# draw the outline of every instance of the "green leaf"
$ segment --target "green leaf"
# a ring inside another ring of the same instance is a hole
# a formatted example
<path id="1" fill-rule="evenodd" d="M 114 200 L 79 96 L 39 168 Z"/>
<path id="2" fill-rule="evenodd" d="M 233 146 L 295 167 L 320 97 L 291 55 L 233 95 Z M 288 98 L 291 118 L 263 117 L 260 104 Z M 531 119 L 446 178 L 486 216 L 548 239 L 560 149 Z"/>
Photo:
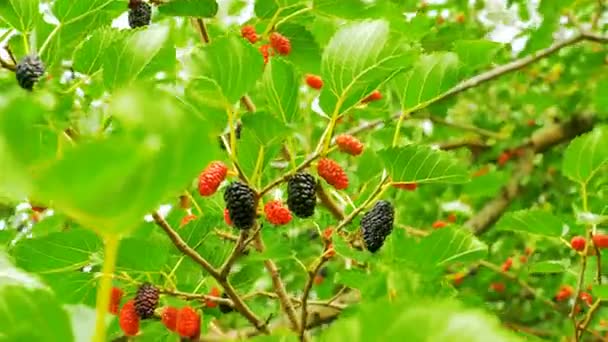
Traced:
<path id="1" fill-rule="evenodd" d="M 171 16 L 194 17 L 200 17 L 209 18 L 213 17 L 217 14 L 218 8 L 217 0 L 171 0 L 170 1 L 164 2 L 159 8 L 160 13 Z"/>
<path id="2" fill-rule="evenodd" d="M 585 134 L 571 141 L 564 154 L 562 168 L 564 175 L 573 180 L 582 183 L 586 183 L 604 166 L 608 163 L 608 149 L 605 148 L 605 144 L 608 139 L 608 126 L 602 126 L 596 128 L 591 132 Z"/>
<path id="3" fill-rule="evenodd" d="M 116 1 L 117 0 L 98 0 L 82 1 L 60 0 L 54 1 L 53 9 L 53 13 L 60 22 L 65 23 L 73 22 L 102 10 Z"/>
<path id="4" fill-rule="evenodd" d="M 299 3 L 302 3 L 302 0 L 255 0 L 254 11 L 255 15 L 259 18 L 265 18 L 269 19 L 276 15 L 279 17 L 287 15 L 294 12 L 299 6 L 301 8 L 305 5 L 295 6 Z"/>
<path id="5" fill-rule="evenodd" d="M 44 286 L 39 279 L 15 267 L 11 262 L 6 254 L 2 251 L 0 251 L 0 269 L 2 269 L 2 273 L 0 273 L 0 288 L 4 286 L 22 286 L 34 288 L 43 288 Z"/>
<path id="6" fill-rule="evenodd" d="M 13 254 L 16 260 L 18 266 L 30 272 L 43 273 L 53 273 L 60 272 L 75 271 L 93 262 L 92 255 L 102 250 L 102 242 L 93 232 L 82 229 L 73 229 L 68 231 L 55 233 L 50 234 L 41 238 L 29 239 L 22 241 L 16 246 Z"/>
<path id="7" fill-rule="evenodd" d="M 263 77 L 263 89 L 270 111 L 277 114 L 280 119 L 285 123 L 290 123 L 296 120 L 299 113 L 298 92 L 299 79 L 292 64 L 277 58 L 273 58 L 268 64 L 265 69 Z"/>
<path id="8" fill-rule="evenodd" d="M 608 118 L 608 98 L 605 94 L 606 89 L 608 89 L 608 78 L 604 78 L 597 83 L 596 88 L 594 95 L 594 99 L 595 109 L 602 118 Z"/>
<path id="9" fill-rule="evenodd" d="M 13 286 L 0 286 L 0 321 L 3 322 L 0 336 L 6 341 L 74 341 L 74 338 L 67 313 L 62 309 L 59 303 L 47 290 L 37 289 L 27 289 L 23 287 Z"/>
<path id="10" fill-rule="evenodd" d="M 401 42 L 391 39 L 389 24 L 385 20 L 360 21 L 345 26 L 336 33 L 325 48 L 322 58 L 322 76 L 324 83 L 320 98 L 320 106 L 327 114 L 334 113 L 339 114 L 347 111 L 392 77 L 412 64 L 415 54 L 412 50 Z"/>
<path id="11" fill-rule="evenodd" d="M 594 296 L 598 299 L 604 300 L 608 300 L 608 285 L 604 284 L 602 285 L 593 285 L 593 290 L 592 292 Z"/>
<path id="12" fill-rule="evenodd" d="M 465 308 L 452 301 L 426 300 L 416 302 L 402 301 L 391 303 L 381 299 L 361 306 L 357 312 L 353 313 L 350 317 L 339 320 L 323 331 L 319 340 L 323 342 L 327 341 L 348 342 L 379 341 L 433 341 L 458 342 L 462 341 L 481 342 L 491 341 L 495 342 L 518 341 L 520 340 L 503 328 L 496 318 L 488 315 L 484 311 Z"/>
<path id="13" fill-rule="evenodd" d="M 385 149 L 377 152 L 379 156 L 383 161 L 393 182 L 442 183 L 466 183 L 469 179 L 469 175 L 464 165 L 450 153 L 433 149 L 429 147 L 421 145 L 410 145 L 403 147 L 394 147 Z"/>
<path id="14" fill-rule="evenodd" d="M 14 28 L 23 33 L 26 32 L 30 32 L 41 18 L 39 10 L 39 0 L 4 0 L 0 2 L 0 19 L 4 21 Z"/>
<path id="15" fill-rule="evenodd" d="M 163 66 L 170 66 L 175 69 L 175 52 L 171 60 L 166 54 L 161 54 L 165 45 L 171 43 L 169 39 L 169 26 L 152 25 L 145 30 L 137 30 L 133 32 L 112 44 L 105 52 L 103 68 L 104 80 L 105 86 L 111 89 L 127 85 L 135 80 L 150 76 L 163 69 Z"/>
<path id="16" fill-rule="evenodd" d="M 169 255 L 169 245 L 159 240 L 128 238 L 121 241 L 118 254 L 116 267 L 118 268 L 142 272 L 154 272 L 160 270 L 167 263 Z"/>
<path id="17" fill-rule="evenodd" d="M 551 213 L 541 210 L 533 209 L 531 210 L 522 210 L 508 213 L 501 218 L 496 225 L 496 229 L 501 230 L 524 232 L 539 235 L 551 237 L 561 237 L 565 223 Z"/>
<path id="18" fill-rule="evenodd" d="M 431 234 L 423 239 L 418 246 L 418 250 L 419 260 L 425 260 L 422 262 L 435 266 L 446 266 L 448 263 L 479 260 L 484 257 L 488 251 L 488 247 L 474 236 L 471 232 L 462 228 L 444 228 L 435 231 Z"/>
<path id="19" fill-rule="evenodd" d="M 72 330 L 74 337 L 74 341 L 90 341 L 94 338 L 95 330 L 96 315 L 94 309 L 83 305 L 66 305 L 65 308 L 71 319 Z"/>
<path id="20" fill-rule="evenodd" d="M 414 111 L 418 106 L 422 106 L 429 102 L 433 102 L 438 97 L 446 91 L 458 83 L 459 77 L 459 61 L 458 56 L 454 53 L 436 53 L 422 56 L 415 64 L 412 70 L 397 76 L 393 81 L 397 86 L 398 92 L 401 102 L 401 107 L 404 112 Z"/>
<path id="21" fill-rule="evenodd" d="M 243 39 L 232 36 L 226 36 L 215 40 L 210 44 L 202 48 L 193 58 L 200 70 L 193 71 L 205 78 L 212 80 L 216 83 L 227 102 L 231 104 L 236 103 L 240 97 L 253 88 L 258 80 L 261 76 L 264 68 L 263 63 L 263 58 L 257 49 Z"/>
<path id="22" fill-rule="evenodd" d="M 102 68 L 104 64 L 104 54 L 110 47 L 120 36 L 120 32 L 111 28 L 102 28 L 97 30 L 86 40 L 80 44 L 74 52 L 73 59 L 73 67 L 75 71 L 90 75 Z"/>
<path id="23" fill-rule="evenodd" d="M 496 54 L 502 47 L 502 44 L 486 40 L 459 40 L 454 43 L 454 52 L 456 52 L 459 60 L 468 71 L 471 71 L 491 65 Z"/>
<path id="24" fill-rule="evenodd" d="M 279 32 L 290 40 L 292 50 L 289 55 L 284 57 L 286 59 L 292 62 L 295 68 L 304 73 L 321 74 L 321 48 L 312 33 L 305 27 L 301 25 L 291 23 L 287 23 L 280 26 Z"/>
<path id="25" fill-rule="evenodd" d="M 529 266 L 529 273 L 533 274 L 538 273 L 561 273 L 566 271 L 570 265 L 570 261 L 567 259 L 562 260 L 553 260 L 538 262 L 533 264 Z"/>

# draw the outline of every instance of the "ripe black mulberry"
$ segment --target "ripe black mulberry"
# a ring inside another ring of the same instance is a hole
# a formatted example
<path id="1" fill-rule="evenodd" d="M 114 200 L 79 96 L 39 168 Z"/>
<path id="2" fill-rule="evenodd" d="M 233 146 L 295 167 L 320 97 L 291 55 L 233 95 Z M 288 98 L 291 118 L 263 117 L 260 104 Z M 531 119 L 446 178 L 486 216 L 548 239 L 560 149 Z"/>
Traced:
<path id="1" fill-rule="evenodd" d="M 15 73 L 18 84 L 24 89 L 31 91 L 34 85 L 40 78 L 44 74 L 45 70 L 44 65 L 40 59 L 37 55 L 29 55 L 25 57 L 17 64 Z"/>
<path id="2" fill-rule="evenodd" d="M 242 230 L 251 228 L 254 224 L 256 215 L 256 210 L 255 205 L 256 203 L 254 191 L 250 187 L 243 183 L 237 181 L 231 183 L 226 189 L 224 193 L 224 199 L 229 215 L 230 220 L 234 226 Z"/>
<path id="3" fill-rule="evenodd" d="M 158 304 L 159 298 L 159 292 L 157 288 L 153 285 L 149 283 L 143 283 L 139 288 L 136 295 L 135 300 L 135 309 L 137 313 L 141 319 L 146 319 L 152 317 L 156 308 Z"/>
<path id="4" fill-rule="evenodd" d="M 136 28 L 149 25 L 151 20 L 151 6 L 148 4 L 140 0 L 130 0 L 129 5 L 128 20 L 130 28 Z"/>
<path id="5" fill-rule="evenodd" d="M 374 207 L 363 216 L 360 226 L 365 244 L 368 250 L 373 253 L 381 248 L 387 236 L 392 232 L 394 219 L 394 209 L 391 203 L 380 199 L 374 206 Z"/>
<path id="6" fill-rule="evenodd" d="M 316 197 L 315 188 L 317 183 L 313 176 L 304 172 L 298 172 L 288 180 L 288 197 L 287 201 L 288 207 L 297 217 L 304 218 L 311 217 L 314 213 L 316 202 Z"/>

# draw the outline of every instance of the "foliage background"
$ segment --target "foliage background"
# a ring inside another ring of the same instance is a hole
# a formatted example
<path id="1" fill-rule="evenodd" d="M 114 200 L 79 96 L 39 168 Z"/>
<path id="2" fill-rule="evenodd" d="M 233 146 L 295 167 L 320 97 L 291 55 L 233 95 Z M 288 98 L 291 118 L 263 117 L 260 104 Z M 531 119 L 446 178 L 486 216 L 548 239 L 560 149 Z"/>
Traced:
<path id="1" fill-rule="evenodd" d="M 203 312 L 202 340 L 235 339 L 237 332 L 253 332 L 252 321 L 270 322 L 270 334 L 250 338 L 269 340 L 365 341 L 404 338 L 414 341 L 594 340 L 606 334 L 606 264 L 589 240 L 606 229 L 608 74 L 605 0 L 480 1 L 361 1 L 298 0 L 249 1 L 177 0 L 158 2 L 151 26 L 133 31 L 126 27 L 126 0 L 5 0 L 0 3 L 2 57 L 0 108 L 0 331 L 1 340 L 90 341 L 108 299 L 98 291 L 104 263 L 117 254 L 112 282 L 132 296 L 140 283 L 149 280 L 163 289 L 162 305 L 193 305 Z M 327 151 L 350 175 L 349 189 L 338 192 L 323 183 L 329 199 L 320 204 L 313 219 L 295 219 L 286 227 L 263 226 L 264 252 L 250 248 L 244 256 L 227 236 L 239 235 L 222 221 L 224 204 L 220 194 L 204 199 L 197 194 L 194 178 L 211 160 L 221 160 L 239 169 L 266 200 L 285 197 L 284 176 L 312 165 Z M 298 299 L 317 274 L 311 272 L 325 249 L 319 233 L 329 225 L 350 234 L 357 231 L 361 213 L 380 196 L 396 205 L 395 230 L 379 253 L 371 254 L 340 234 L 332 238 L 337 255 L 325 264 L 327 275 L 310 292 L 311 332 L 301 335 L 282 311 L 268 259 L 280 272 L 280 278 L 300 319 Z M 257 48 L 240 37 L 240 26 L 250 22 L 264 36 L 274 29 L 291 39 L 292 51 L 288 56 L 274 56 L 266 66 Z M 18 60 L 31 51 L 39 51 L 48 73 L 30 94 L 15 83 L 10 53 Z M 241 299 L 256 316 L 247 318 L 241 307 L 229 314 L 204 307 L 204 296 L 216 285 L 230 292 L 228 304 Z M 334 133 L 355 133 L 365 144 L 365 153 L 357 159 L 327 148 Z M 136 341 L 177 340 L 158 321 L 144 322 Z M 228 153 L 218 146 L 218 136 L 234 130 L 237 120 L 243 122 L 243 134 Z M 196 220 L 178 229 L 180 220 L 189 213 L 177 204 L 185 191 L 194 199 Z M 231 255 L 238 258 L 227 279 L 205 269 L 197 255 L 217 271 Z M 303 77 L 307 73 L 320 74 L 326 84 L 320 93 L 304 86 Z M 588 239 L 584 253 L 573 252 L 568 241 L 577 234 Z M 108 317 L 108 340 L 122 338 L 115 317 Z M 564 302 L 553 299 L 562 285 L 571 285 L 575 292 Z M 360 101 L 378 88 L 383 100 L 362 105 Z M 390 186 L 391 182 L 417 182 L 415 192 Z M 581 291 L 592 294 L 591 305 L 578 300 Z M 192 249 L 176 249 L 175 234 Z M 32 211 L 31 204 L 51 207 L 42 214 Z M 448 223 L 446 228 L 432 229 L 437 220 Z M 506 270 L 501 267 L 509 257 L 513 264 Z M 204 31 L 212 42 L 200 40 Z"/>

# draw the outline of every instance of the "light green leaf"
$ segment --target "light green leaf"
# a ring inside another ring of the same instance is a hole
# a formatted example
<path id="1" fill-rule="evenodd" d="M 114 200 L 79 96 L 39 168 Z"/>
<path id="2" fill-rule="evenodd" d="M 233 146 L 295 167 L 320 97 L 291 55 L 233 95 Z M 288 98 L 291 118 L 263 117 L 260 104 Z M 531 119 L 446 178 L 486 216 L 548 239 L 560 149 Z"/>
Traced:
<path id="1" fill-rule="evenodd" d="M 502 47 L 502 44 L 486 40 L 459 40 L 454 43 L 454 50 L 457 54 L 460 62 L 467 70 L 472 71 L 476 69 L 485 67 L 491 64 L 495 55 Z"/>
<path id="2" fill-rule="evenodd" d="M 463 183 L 468 181 L 469 175 L 465 167 L 461 162 L 448 152 L 436 150 L 423 145 L 409 145 L 404 147 L 389 148 L 378 151 L 378 155 L 383 161 L 393 182 L 442 183 Z"/>
<path id="3" fill-rule="evenodd" d="M 553 260 L 538 262 L 533 264 L 529 266 L 529 273 L 533 274 L 536 273 L 560 273 L 565 272 L 570 265 L 570 261 L 567 259 L 562 260 Z"/>
<path id="4" fill-rule="evenodd" d="M 199 17 L 210 18 L 215 16 L 218 10 L 218 6 L 217 1 L 213 0 L 170 0 L 163 3 L 159 8 L 160 12 L 166 15 L 188 17 Z"/>
<path id="5" fill-rule="evenodd" d="M 596 128 L 591 132 L 585 134 L 571 141 L 564 154 L 562 165 L 562 170 L 565 176 L 575 181 L 582 183 L 586 183 L 603 167 L 608 163 L 608 150 L 605 146 L 608 139 L 608 126 L 602 126 Z"/>
<path id="6" fill-rule="evenodd" d="M 597 83 L 596 88 L 594 95 L 594 99 L 595 109 L 602 118 L 608 118 L 608 96 L 605 95 L 606 89 L 608 89 L 608 78 L 604 78 Z"/>
<path id="7" fill-rule="evenodd" d="M 394 80 L 401 102 L 401 107 L 404 112 L 414 111 L 417 108 L 435 100 L 439 96 L 458 83 L 459 69 L 459 61 L 458 56 L 454 53 L 449 52 L 447 53 L 436 53 L 422 56 L 415 64 L 412 70 L 397 76 Z"/>
<path id="8" fill-rule="evenodd" d="M 608 300 L 608 285 L 604 284 L 602 285 L 595 285 L 593 286 L 593 290 L 592 292 L 594 296 L 598 299 L 604 300 Z"/>
<path id="9" fill-rule="evenodd" d="M 133 238 L 126 238 L 121 241 L 118 254 L 116 268 L 125 269 L 140 272 L 154 272 L 160 270 L 167 263 L 169 255 L 169 245 L 158 240 Z"/>
<path id="10" fill-rule="evenodd" d="M 268 64 L 265 69 L 263 77 L 263 86 L 265 97 L 268 102 L 269 109 L 272 113 L 276 113 L 281 120 L 285 123 L 291 123 L 297 119 L 299 106 L 298 99 L 298 90 L 299 80 L 292 64 L 277 58 L 273 58 Z"/>
<path id="11" fill-rule="evenodd" d="M 61 307 L 59 302 L 46 290 L 38 289 L 34 290 L 16 286 L 0 286 L 0 321 L 3 322 L 0 332 L 0 338 L 5 341 L 63 341 L 67 342 L 74 341 L 69 318 L 67 314 Z"/>
<path id="12" fill-rule="evenodd" d="M 95 326 L 96 318 L 95 309 L 82 305 L 66 305 L 65 308 L 71 320 L 72 331 L 74 336 L 74 341 L 90 341 L 93 339 L 95 332 Z"/>
<path id="13" fill-rule="evenodd" d="M 478 260 L 484 257 L 487 253 L 488 247 L 474 236 L 467 230 L 460 228 L 445 228 L 435 231 L 423 239 L 418 246 L 418 254 L 421 262 L 436 266 L 445 266 L 450 263 L 458 261 L 469 261 Z"/>
<path id="14" fill-rule="evenodd" d="M 102 28 L 97 30 L 86 40 L 80 44 L 74 52 L 73 59 L 73 66 L 74 70 L 84 74 L 90 75 L 102 68 L 104 64 L 104 54 L 110 47 L 120 36 L 120 32 L 111 28 Z"/>
<path id="15" fill-rule="evenodd" d="M 283 56 L 286 60 L 291 61 L 296 69 L 303 73 L 321 74 L 321 48 L 312 33 L 304 26 L 292 23 L 281 24 L 279 32 L 290 40 L 291 46 L 291 51 L 288 56 Z"/>
<path id="16" fill-rule="evenodd" d="M 496 229 L 501 230 L 515 231 L 547 236 L 552 237 L 557 237 L 561 236 L 565 223 L 551 213 L 541 210 L 533 209 L 531 210 L 522 210 L 508 213 L 501 218 L 496 225 Z"/>
<path id="17" fill-rule="evenodd" d="M 305 6 L 302 0 L 256 0 L 254 5 L 254 9 L 255 15 L 259 18 L 265 18 L 269 19 L 279 12 L 277 17 L 285 16 L 292 13 L 296 10 Z M 303 4 L 300 6 L 295 6 L 299 3 Z"/>
<path id="18" fill-rule="evenodd" d="M 73 271 L 77 271 L 81 268 L 93 262 L 92 258 L 93 254 L 102 250 L 102 242 L 93 232 L 81 229 L 72 229 L 68 231 L 55 233 L 39 238 L 22 240 L 16 247 L 13 253 L 18 266 L 30 272 L 41 273 L 51 273 Z"/>
<path id="19" fill-rule="evenodd" d="M 195 62 L 200 70 L 193 71 L 195 75 L 202 75 L 203 78 L 207 78 L 214 81 L 218 86 L 222 93 L 229 103 L 236 103 L 240 97 L 253 88 L 258 80 L 261 76 L 264 68 L 263 63 L 263 58 L 257 49 L 243 39 L 232 36 L 226 36 L 215 40 L 210 44 L 202 48 L 193 58 Z"/>
<path id="20" fill-rule="evenodd" d="M 65 23 L 73 22 L 102 10 L 116 1 L 117 0 L 96 0 L 82 1 L 60 0 L 55 0 L 53 7 L 53 13 L 60 22 Z"/>
<path id="21" fill-rule="evenodd" d="M 37 278 L 32 275 L 25 272 L 15 267 L 10 261 L 7 255 L 2 251 L 0 251 L 0 270 L 3 270 L 0 274 L 0 288 L 4 286 L 21 286 L 33 288 L 43 288 L 44 286 Z"/>
<path id="22" fill-rule="evenodd" d="M 160 54 L 164 47 L 169 43 L 169 26 L 152 25 L 145 30 L 137 30 L 129 35 L 117 41 L 109 48 L 104 53 L 104 84 L 111 89 L 126 85 L 145 75 L 149 75 L 161 70 L 156 64 L 162 62 L 164 66 L 169 65 L 174 68 L 175 66 L 175 55 L 173 51 L 173 59 L 168 59 L 166 54 Z"/>
<path id="23" fill-rule="evenodd" d="M 0 19 L 4 21 L 14 28 L 23 33 L 26 32 L 30 32 L 41 18 L 39 11 L 39 0 L 2 0 L 0 3 Z"/>
<path id="24" fill-rule="evenodd" d="M 320 98 L 320 106 L 327 114 L 334 113 L 342 113 L 358 103 L 376 89 L 395 75 L 412 64 L 415 54 L 412 50 L 401 42 L 391 38 L 389 23 L 384 20 L 368 20 L 346 25 L 336 33 L 325 48 L 322 58 L 322 74 L 324 85 Z"/>

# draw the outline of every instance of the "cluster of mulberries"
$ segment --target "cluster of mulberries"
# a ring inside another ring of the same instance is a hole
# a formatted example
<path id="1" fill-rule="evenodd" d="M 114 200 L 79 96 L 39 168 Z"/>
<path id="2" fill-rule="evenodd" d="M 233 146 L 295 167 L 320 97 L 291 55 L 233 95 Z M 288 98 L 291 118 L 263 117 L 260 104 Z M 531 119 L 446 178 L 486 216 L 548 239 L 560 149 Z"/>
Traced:
<path id="1" fill-rule="evenodd" d="M 374 206 L 374 207 L 363 216 L 360 225 L 363 239 L 368 250 L 373 253 L 381 248 L 387 236 L 389 236 L 393 229 L 394 213 L 394 209 L 391 203 L 380 199 Z"/>
<path id="2" fill-rule="evenodd" d="M 201 173 L 198 178 L 198 189 L 201 196 L 210 196 L 214 194 L 217 190 L 222 181 L 226 178 L 228 170 L 227 166 L 223 162 L 219 161 L 214 161 L 209 164 Z"/>

